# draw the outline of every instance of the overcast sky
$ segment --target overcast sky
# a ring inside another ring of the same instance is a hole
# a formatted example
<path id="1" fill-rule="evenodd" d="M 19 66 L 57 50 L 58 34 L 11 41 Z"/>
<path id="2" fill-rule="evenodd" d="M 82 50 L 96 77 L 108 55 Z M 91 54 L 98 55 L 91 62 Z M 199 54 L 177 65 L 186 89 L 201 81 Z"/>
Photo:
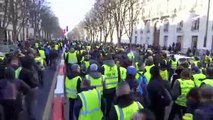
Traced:
<path id="1" fill-rule="evenodd" d="M 68 25 L 69 27 L 69 31 L 82 20 L 83 20 L 84 16 L 92 7 L 94 3 L 94 0 L 46 0 L 51 3 L 51 6 L 53 11 L 58 18 L 59 18 L 61 27 L 64 28 Z"/>

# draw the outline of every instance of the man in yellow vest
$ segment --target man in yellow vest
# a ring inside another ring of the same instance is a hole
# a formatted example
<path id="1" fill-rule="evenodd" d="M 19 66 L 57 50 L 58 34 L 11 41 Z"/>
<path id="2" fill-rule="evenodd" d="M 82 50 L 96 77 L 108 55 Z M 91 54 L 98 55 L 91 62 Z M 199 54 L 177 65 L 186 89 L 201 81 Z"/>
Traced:
<path id="1" fill-rule="evenodd" d="M 86 55 L 84 58 L 83 62 L 82 60 L 81 68 L 83 73 L 86 74 L 90 65 L 90 60 L 91 56 L 90 55 Z"/>
<path id="2" fill-rule="evenodd" d="M 191 71 L 187 69 L 184 69 L 181 73 L 181 78 L 177 80 L 174 84 L 173 89 L 173 97 L 175 100 L 175 102 L 172 108 L 169 118 L 169 120 L 173 120 L 176 115 L 181 119 L 184 114 L 185 114 L 186 110 L 187 95 L 191 89 L 195 87 L 195 84 L 193 80 L 191 80 Z M 182 110 L 182 114 L 180 114 L 181 112 Z"/>
<path id="3" fill-rule="evenodd" d="M 41 49 L 38 50 L 38 51 L 40 55 L 41 58 L 46 59 L 45 50 Z"/>
<path id="4" fill-rule="evenodd" d="M 116 61 L 116 64 L 119 68 L 120 78 L 119 79 L 123 81 L 125 81 L 127 74 L 127 69 L 123 67 L 120 65 L 120 61 L 118 61 L 120 60 Z"/>
<path id="5" fill-rule="evenodd" d="M 169 73 L 167 69 L 166 61 L 164 60 L 162 60 L 160 64 L 160 74 L 163 80 L 169 80 Z"/>
<path id="6" fill-rule="evenodd" d="M 144 75 L 146 78 L 148 82 L 149 82 L 151 78 L 151 74 L 150 71 L 151 69 L 154 65 L 153 61 L 153 57 L 150 56 L 150 58 L 149 56 L 146 62 L 145 70 Z"/>
<path id="7" fill-rule="evenodd" d="M 203 80 L 201 84 L 201 87 L 204 83 L 205 84 L 212 86 L 213 86 L 213 67 L 208 67 L 206 71 L 207 75 L 206 79 Z"/>
<path id="8" fill-rule="evenodd" d="M 133 99 L 130 94 L 130 90 L 131 91 L 129 86 L 128 83 L 124 82 L 120 82 L 122 83 L 119 83 L 117 88 L 116 91 L 116 102 L 117 104 L 112 107 L 109 114 L 107 119 L 110 120 L 131 120 L 133 117 L 135 113 L 137 113 L 138 110 L 143 109 L 143 106 L 138 102 L 133 100 Z"/>
<path id="9" fill-rule="evenodd" d="M 66 96 L 69 100 L 69 106 L 70 104 L 69 108 L 70 110 L 69 109 L 70 113 L 69 111 L 70 115 L 69 113 L 70 117 L 69 115 L 70 120 L 73 120 L 73 111 L 74 103 L 76 99 L 79 92 L 80 92 L 81 80 L 80 73 L 80 69 L 79 65 L 75 64 L 74 63 L 71 67 L 71 71 L 70 69 L 69 72 L 66 77 L 65 82 L 65 86 Z"/>
<path id="10" fill-rule="evenodd" d="M 75 118 L 77 118 L 79 120 L 103 120 L 104 116 L 105 108 L 106 105 L 104 104 L 102 96 L 100 91 L 92 87 L 89 80 L 83 80 L 82 83 L 82 90 L 84 90 L 80 93 L 78 95 L 76 102 L 75 101 L 74 112 Z"/>
<path id="11" fill-rule="evenodd" d="M 194 72 L 193 76 L 193 80 L 194 80 L 196 86 L 199 87 L 200 87 L 200 86 L 202 82 L 202 79 L 203 81 L 206 77 L 206 75 L 202 73 L 198 67 L 192 67 L 192 71 Z"/>
<path id="12" fill-rule="evenodd" d="M 78 64 L 77 53 L 75 50 L 76 49 L 71 48 L 71 49 L 67 55 L 67 56 L 66 60 L 68 64 L 72 65 L 73 64 Z"/>
<path id="13" fill-rule="evenodd" d="M 104 75 L 103 75 L 99 72 L 98 71 L 98 65 L 94 64 L 91 64 L 89 67 L 89 74 L 87 74 L 85 78 L 90 81 L 92 87 L 94 87 L 101 92 L 102 95 L 103 93 L 103 88 L 105 79 Z"/>
<path id="14" fill-rule="evenodd" d="M 175 58 L 173 54 L 171 57 L 170 63 L 171 61 L 171 69 L 173 70 L 177 69 L 178 62 Z"/>
<path id="15" fill-rule="evenodd" d="M 107 55 L 105 59 L 107 59 L 102 63 L 104 63 L 102 67 L 102 73 L 105 77 L 105 83 L 104 87 L 105 89 L 103 94 L 106 99 L 108 105 L 112 104 L 112 102 L 114 98 L 117 85 L 119 82 L 119 69 L 117 65 L 116 65 L 114 61 L 111 57 L 112 56 Z M 107 113 L 109 112 L 110 108 L 110 106 L 107 106 Z"/>

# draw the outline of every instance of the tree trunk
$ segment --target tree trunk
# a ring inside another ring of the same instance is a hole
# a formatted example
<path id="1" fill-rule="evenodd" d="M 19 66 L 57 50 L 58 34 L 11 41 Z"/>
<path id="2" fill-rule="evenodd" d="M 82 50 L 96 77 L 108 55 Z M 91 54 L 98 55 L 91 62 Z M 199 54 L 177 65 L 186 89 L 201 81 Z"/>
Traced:
<path id="1" fill-rule="evenodd" d="M 102 29 L 100 29 L 100 42 L 102 42 Z"/>

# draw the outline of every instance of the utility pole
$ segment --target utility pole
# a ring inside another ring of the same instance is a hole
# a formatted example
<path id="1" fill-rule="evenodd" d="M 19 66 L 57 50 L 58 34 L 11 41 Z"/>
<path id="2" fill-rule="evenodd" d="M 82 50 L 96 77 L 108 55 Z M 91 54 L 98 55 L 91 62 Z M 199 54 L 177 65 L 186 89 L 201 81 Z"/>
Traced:
<path id="1" fill-rule="evenodd" d="M 210 6 L 210 0 L 208 0 L 208 3 L 207 14 L 206 27 L 205 35 L 204 40 L 204 45 L 202 46 L 206 47 L 208 34 L 208 28 L 209 20 Z"/>

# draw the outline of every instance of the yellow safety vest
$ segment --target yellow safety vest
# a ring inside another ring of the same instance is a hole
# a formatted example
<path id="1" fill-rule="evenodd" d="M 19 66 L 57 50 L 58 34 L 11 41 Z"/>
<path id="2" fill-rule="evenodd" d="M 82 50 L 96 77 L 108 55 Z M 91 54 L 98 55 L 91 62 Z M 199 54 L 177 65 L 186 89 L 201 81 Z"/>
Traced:
<path id="1" fill-rule="evenodd" d="M 15 78 L 18 79 L 20 75 L 20 73 L 22 69 L 22 67 L 19 67 L 19 68 L 15 70 Z"/>
<path id="2" fill-rule="evenodd" d="M 137 71 L 139 71 L 139 63 L 137 62 L 136 61 L 135 66 Z"/>
<path id="3" fill-rule="evenodd" d="M 0 56 L 0 60 L 2 60 L 3 62 L 4 58 L 3 56 L 2 56 Z"/>
<path id="4" fill-rule="evenodd" d="M 44 68 L 44 63 L 45 63 L 44 59 L 40 57 L 36 57 L 35 60 L 35 61 L 40 63 L 40 66 L 43 70 Z"/>
<path id="5" fill-rule="evenodd" d="M 207 79 L 203 81 L 203 83 L 208 85 L 213 86 L 213 79 Z"/>
<path id="6" fill-rule="evenodd" d="M 65 58 L 67 58 L 68 52 L 65 52 L 64 54 Z"/>
<path id="7" fill-rule="evenodd" d="M 175 60 L 170 60 L 172 61 L 171 66 L 171 68 L 175 70 L 176 69 L 177 69 L 178 60 L 177 62 L 177 60 L 173 61 Z"/>
<path id="8" fill-rule="evenodd" d="M 35 43 L 35 47 L 38 48 L 39 46 L 39 44 L 37 43 Z"/>
<path id="9" fill-rule="evenodd" d="M 120 74 L 121 80 L 125 81 L 127 75 L 127 71 L 126 68 L 122 67 L 120 67 Z"/>
<path id="10" fill-rule="evenodd" d="M 144 75 L 146 78 L 148 82 L 149 82 L 151 78 L 151 73 L 150 72 L 151 68 L 155 65 L 151 65 L 149 66 L 145 66 L 146 73 L 145 71 Z"/>
<path id="11" fill-rule="evenodd" d="M 134 114 L 137 113 L 138 110 L 143 108 L 143 106 L 138 102 L 133 102 L 132 104 L 126 107 L 122 108 L 117 105 L 114 106 L 117 114 L 118 120 L 131 120 Z"/>
<path id="12" fill-rule="evenodd" d="M 201 61 L 195 61 L 193 62 L 195 66 L 198 66 L 198 63 Z"/>
<path id="13" fill-rule="evenodd" d="M 69 99 L 70 98 L 74 99 L 77 98 L 77 93 L 78 95 L 77 88 L 77 83 L 80 78 L 81 81 L 81 77 L 79 76 L 76 77 L 71 79 L 70 80 L 67 76 L 65 81 L 66 95 Z"/>
<path id="14" fill-rule="evenodd" d="M 140 77 L 143 73 L 143 71 L 138 71 L 135 78 L 137 79 L 135 80 L 139 80 Z"/>
<path id="15" fill-rule="evenodd" d="M 71 64 L 77 64 L 78 62 L 77 57 L 77 53 L 76 52 L 72 53 L 69 52 L 68 55 L 68 63 Z"/>
<path id="16" fill-rule="evenodd" d="M 166 70 L 160 70 L 160 74 L 162 79 L 165 80 L 169 80 L 169 72 Z"/>
<path id="17" fill-rule="evenodd" d="M 186 101 L 187 101 L 186 97 L 188 93 L 191 89 L 195 87 L 195 84 L 193 80 L 184 80 L 178 79 L 178 80 L 180 84 L 181 91 L 181 95 L 179 96 L 175 102 L 177 104 L 181 106 L 187 107 L 186 106 Z"/>
<path id="18" fill-rule="evenodd" d="M 45 51 L 43 50 L 39 50 L 40 58 L 41 56 L 44 60 L 46 58 L 45 53 Z"/>
<path id="19" fill-rule="evenodd" d="M 59 50 L 59 45 L 56 44 L 54 47 L 55 47 L 55 50 Z"/>
<path id="20" fill-rule="evenodd" d="M 105 83 L 106 90 L 107 89 L 116 88 L 118 83 L 118 69 L 117 65 L 115 65 L 111 67 L 107 65 L 103 65 L 104 69 Z"/>
<path id="21" fill-rule="evenodd" d="M 87 71 L 90 65 L 90 61 L 84 61 L 85 66 L 86 70 Z"/>
<path id="22" fill-rule="evenodd" d="M 95 88 L 100 91 L 102 94 L 103 92 L 103 88 L 104 76 L 102 75 L 101 77 L 97 78 L 93 78 L 92 76 L 88 75 L 86 75 L 86 79 L 89 80 L 90 80 L 91 86 L 97 87 Z"/>
<path id="23" fill-rule="evenodd" d="M 183 117 L 182 116 L 182 120 L 193 120 L 193 114 L 189 113 L 185 113 Z"/>
<path id="24" fill-rule="evenodd" d="M 133 53 L 128 53 L 127 55 L 130 60 L 134 60 L 134 56 Z"/>
<path id="25" fill-rule="evenodd" d="M 201 85 L 202 81 L 200 80 L 207 78 L 205 77 L 207 76 L 202 73 L 198 73 L 200 74 L 195 74 L 193 75 L 194 81 L 196 86 L 199 87 Z"/>
<path id="26" fill-rule="evenodd" d="M 82 102 L 82 108 L 81 108 L 78 120 L 102 120 L 103 118 L 103 114 L 101 110 L 101 95 L 100 91 L 99 91 L 95 89 L 92 90 L 86 91 L 85 91 L 78 94 Z"/>

